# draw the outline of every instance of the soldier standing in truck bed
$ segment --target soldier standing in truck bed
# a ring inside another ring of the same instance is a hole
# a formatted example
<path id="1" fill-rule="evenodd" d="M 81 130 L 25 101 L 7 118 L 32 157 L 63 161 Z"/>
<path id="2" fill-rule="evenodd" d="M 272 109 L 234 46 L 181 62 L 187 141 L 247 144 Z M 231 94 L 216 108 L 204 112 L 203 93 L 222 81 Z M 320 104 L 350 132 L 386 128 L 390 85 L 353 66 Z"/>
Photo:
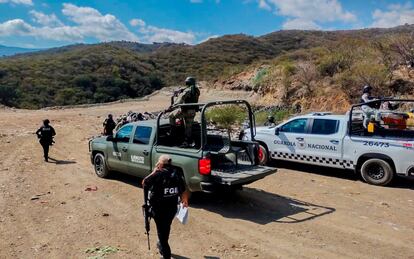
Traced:
<path id="1" fill-rule="evenodd" d="M 195 114 L 196 116 L 196 107 L 182 107 L 176 110 L 169 115 L 170 123 L 172 128 L 175 128 L 176 120 L 181 118 L 184 120 L 185 132 L 185 140 L 182 147 L 187 147 L 192 146 L 193 142 L 192 134 L 192 130 Z M 199 98 L 200 94 L 199 88 L 196 86 L 196 82 L 195 78 L 191 77 L 186 77 L 185 83 L 187 87 L 179 94 L 177 99 L 174 101 L 173 105 L 194 103 L 198 103 Z"/>

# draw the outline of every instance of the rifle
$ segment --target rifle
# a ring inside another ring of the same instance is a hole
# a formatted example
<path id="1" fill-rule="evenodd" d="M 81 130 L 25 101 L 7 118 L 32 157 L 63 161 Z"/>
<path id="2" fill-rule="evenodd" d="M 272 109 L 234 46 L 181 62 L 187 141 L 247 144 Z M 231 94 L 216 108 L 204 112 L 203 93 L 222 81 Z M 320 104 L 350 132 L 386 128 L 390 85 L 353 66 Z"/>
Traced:
<path id="1" fill-rule="evenodd" d="M 171 97 L 171 105 L 170 107 L 174 105 L 175 97 L 177 97 L 186 89 L 185 87 L 174 91 L 172 96 Z"/>
<path id="2" fill-rule="evenodd" d="M 150 251 L 150 236 L 149 238 L 150 225 L 151 215 L 150 210 L 150 206 L 148 202 L 148 190 L 145 186 L 144 189 L 144 205 L 142 205 L 142 209 L 144 218 L 145 228 L 146 234 L 147 236 L 148 248 Z"/>

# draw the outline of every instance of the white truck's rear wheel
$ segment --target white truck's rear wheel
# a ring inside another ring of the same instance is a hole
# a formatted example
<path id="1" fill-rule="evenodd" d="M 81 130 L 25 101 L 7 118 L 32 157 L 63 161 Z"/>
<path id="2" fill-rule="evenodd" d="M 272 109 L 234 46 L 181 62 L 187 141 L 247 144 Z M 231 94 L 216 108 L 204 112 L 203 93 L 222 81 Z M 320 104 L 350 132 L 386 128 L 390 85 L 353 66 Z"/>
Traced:
<path id="1" fill-rule="evenodd" d="M 374 159 L 369 159 L 362 164 L 361 169 L 361 175 L 362 177 L 367 183 L 375 185 L 384 186 L 390 183 L 394 176 L 394 171 L 391 166 L 387 161 L 380 159 L 372 158 Z"/>
<path id="2" fill-rule="evenodd" d="M 268 161 L 268 152 L 266 147 L 261 144 L 259 146 L 259 155 L 258 153 L 259 159 L 259 164 L 262 165 L 267 165 Z"/>
<path id="3" fill-rule="evenodd" d="M 101 178 L 106 178 L 109 176 L 110 172 L 108 168 L 107 167 L 104 155 L 100 153 L 96 153 L 93 160 L 94 164 L 94 167 L 96 175 Z"/>

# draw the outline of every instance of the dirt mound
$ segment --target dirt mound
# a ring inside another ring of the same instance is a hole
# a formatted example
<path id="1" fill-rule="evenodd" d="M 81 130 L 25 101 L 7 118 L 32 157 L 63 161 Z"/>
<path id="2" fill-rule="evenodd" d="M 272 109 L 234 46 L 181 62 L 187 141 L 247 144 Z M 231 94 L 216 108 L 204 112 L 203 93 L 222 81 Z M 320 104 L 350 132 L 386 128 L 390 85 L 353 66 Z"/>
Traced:
<path id="1" fill-rule="evenodd" d="M 293 107 L 297 106 L 301 106 L 303 111 L 312 110 L 325 111 L 346 112 L 353 102 L 358 102 L 362 86 L 352 86 L 348 88 L 344 88 L 337 84 L 330 77 L 319 77 L 313 74 L 315 72 L 310 70 L 306 71 L 306 75 L 295 74 L 288 77 L 283 67 L 270 67 L 265 65 L 248 68 L 247 69 L 226 79 L 218 80 L 212 86 L 217 89 L 240 90 L 249 92 L 253 97 L 254 103 L 258 105 Z M 381 96 L 414 97 L 414 69 L 405 66 L 401 66 L 394 71 L 392 80 L 386 87 L 386 89 L 378 89 L 384 94 Z M 308 79 L 309 80 L 303 80 L 302 76 Z"/>

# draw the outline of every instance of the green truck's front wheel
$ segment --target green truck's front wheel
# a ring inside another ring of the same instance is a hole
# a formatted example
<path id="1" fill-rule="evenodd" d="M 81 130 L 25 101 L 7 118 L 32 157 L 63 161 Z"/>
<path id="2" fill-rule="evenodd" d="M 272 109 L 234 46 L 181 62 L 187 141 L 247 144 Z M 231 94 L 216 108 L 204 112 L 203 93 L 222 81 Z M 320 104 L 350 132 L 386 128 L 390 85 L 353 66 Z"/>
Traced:
<path id="1" fill-rule="evenodd" d="M 93 160 L 94 163 L 94 167 L 96 175 L 101 178 L 106 178 L 108 177 L 110 172 L 106 165 L 106 163 L 104 155 L 101 153 L 96 153 Z"/>

